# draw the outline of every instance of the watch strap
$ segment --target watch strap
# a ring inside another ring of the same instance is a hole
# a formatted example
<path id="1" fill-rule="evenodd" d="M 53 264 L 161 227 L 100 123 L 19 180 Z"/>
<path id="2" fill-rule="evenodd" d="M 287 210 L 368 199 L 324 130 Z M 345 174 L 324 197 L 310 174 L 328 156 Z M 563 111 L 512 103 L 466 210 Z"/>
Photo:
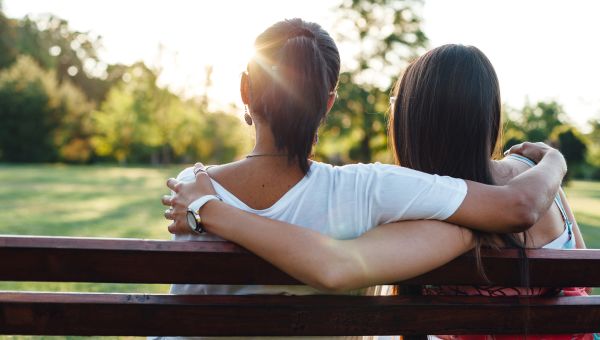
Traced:
<path id="1" fill-rule="evenodd" d="M 218 195 L 205 195 L 191 202 L 188 206 L 188 210 L 190 210 L 196 213 L 208 202 L 212 200 L 216 200 L 223 201 L 223 199 Z"/>
<path id="2" fill-rule="evenodd" d="M 199 211 L 204 205 L 210 201 L 215 200 L 224 201 L 219 195 L 206 195 L 197 199 L 188 205 L 188 214 L 192 214 L 194 216 L 195 224 L 191 224 L 188 220 L 188 225 L 192 231 L 198 234 L 201 234 L 205 232 L 204 226 L 203 226 L 201 217 L 200 216 Z"/>

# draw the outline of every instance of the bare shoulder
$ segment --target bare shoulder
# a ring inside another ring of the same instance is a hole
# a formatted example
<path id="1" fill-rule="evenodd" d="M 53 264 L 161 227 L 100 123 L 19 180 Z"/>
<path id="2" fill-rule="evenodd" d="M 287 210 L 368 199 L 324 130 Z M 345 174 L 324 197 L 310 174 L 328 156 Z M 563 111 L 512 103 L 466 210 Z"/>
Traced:
<path id="1" fill-rule="evenodd" d="M 207 171 L 212 178 L 218 181 L 228 180 L 232 177 L 239 176 L 240 161 L 233 162 L 219 165 L 213 165 L 207 166 Z"/>

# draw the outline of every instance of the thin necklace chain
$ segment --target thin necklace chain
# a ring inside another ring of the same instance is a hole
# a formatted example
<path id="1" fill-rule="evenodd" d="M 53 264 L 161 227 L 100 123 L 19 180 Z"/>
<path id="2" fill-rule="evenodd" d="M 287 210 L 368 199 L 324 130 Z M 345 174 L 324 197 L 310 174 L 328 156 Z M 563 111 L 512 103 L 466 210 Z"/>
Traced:
<path id="1" fill-rule="evenodd" d="M 246 155 L 246 158 L 261 157 L 278 157 L 289 156 L 286 154 L 279 154 L 275 153 L 269 154 L 271 153 L 268 153 L 264 154 L 250 154 Z"/>

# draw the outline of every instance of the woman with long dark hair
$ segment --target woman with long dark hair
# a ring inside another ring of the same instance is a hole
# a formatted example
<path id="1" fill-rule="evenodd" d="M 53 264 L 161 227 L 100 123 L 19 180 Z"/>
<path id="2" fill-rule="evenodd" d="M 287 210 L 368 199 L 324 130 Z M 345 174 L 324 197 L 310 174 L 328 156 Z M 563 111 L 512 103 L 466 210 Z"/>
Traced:
<path id="1" fill-rule="evenodd" d="M 476 47 L 459 45 L 445 45 L 430 51 L 409 65 L 403 76 L 396 86 L 389 131 L 397 162 L 403 166 L 425 172 L 455 177 L 493 185 L 502 185 L 535 164 L 527 158 L 511 155 L 502 160 L 496 160 L 500 154 L 498 144 L 501 133 L 501 105 L 499 85 L 493 66 L 485 55 Z M 560 237 L 567 237 L 569 242 L 560 245 L 565 248 L 574 248 L 576 239 L 580 248 L 584 247 L 583 240 L 563 192 L 560 190 L 555 199 L 555 204 L 527 233 L 511 234 L 492 234 L 474 230 L 478 251 L 482 245 L 489 247 L 507 246 L 512 247 L 557 247 L 555 241 Z"/>
<path id="2" fill-rule="evenodd" d="M 474 46 L 445 45 L 428 52 L 410 65 L 396 86 L 393 113 L 390 122 L 390 137 L 396 152 L 397 162 L 403 166 L 426 172 L 462 178 L 488 184 L 501 185 L 535 165 L 530 159 L 514 154 L 500 160 L 493 160 L 500 153 L 497 147 L 501 130 L 501 105 L 498 81 L 493 67 L 487 57 Z M 481 262 L 480 251 L 481 247 L 496 248 L 509 247 L 518 249 L 533 248 L 564 249 L 586 248 L 577 224 L 562 189 L 556 195 L 554 204 L 534 226 L 524 233 L 506 234 L 488 233 L 474 230 L 476 256 L 480 273 L 485 276 Z M 425 294 L 502 296 L 554 294 L 558 291 L 546 288 L 481 286 L 477 287 L 455 286 L 426 287 Z M 543 335 L 543 339 L 575 339 L 592 338 L 591 334 L 568 335 L 560 336 Z M 582 288 L 567 288 L 566 295 L 587 295 Z M 526 270 L 522 274 L 522 282 L 529 282 Z M 514 339 L 510 336 L 493 336 L 499 339 Z M 539 336 L 527 335 L 531 339 L 539 339 Z M 526 261 L 523 257 L 522 267 L 526 269 Z M 459 335 L 446 337 L 459 340 Z M 470 340 L 479 339 L 469 335 Z M 478 338 L 484 340 L 488 336 L 482 336 Z"/>

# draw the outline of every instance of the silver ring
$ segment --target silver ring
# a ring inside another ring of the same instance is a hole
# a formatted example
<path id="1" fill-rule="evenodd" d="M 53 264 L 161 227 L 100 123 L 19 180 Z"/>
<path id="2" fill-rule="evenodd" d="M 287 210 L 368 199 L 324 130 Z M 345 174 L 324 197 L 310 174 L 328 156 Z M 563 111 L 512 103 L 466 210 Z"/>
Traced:
<path id="1" fill-rule="evenodd" d="M 198 169 L 194 169 L 194 175 L 196 175 L 201 172 L 205 172 L 207 171 L 203 168 L 196 168 Z"/>
<path id="2" fill-rule="evenodd" d="M 165 217 L 167 216 L 165 215 L 172 213 L 173 209 L 171 208 L 167 208 L 169 209 L 166 209 L 164 213 Z"/>

